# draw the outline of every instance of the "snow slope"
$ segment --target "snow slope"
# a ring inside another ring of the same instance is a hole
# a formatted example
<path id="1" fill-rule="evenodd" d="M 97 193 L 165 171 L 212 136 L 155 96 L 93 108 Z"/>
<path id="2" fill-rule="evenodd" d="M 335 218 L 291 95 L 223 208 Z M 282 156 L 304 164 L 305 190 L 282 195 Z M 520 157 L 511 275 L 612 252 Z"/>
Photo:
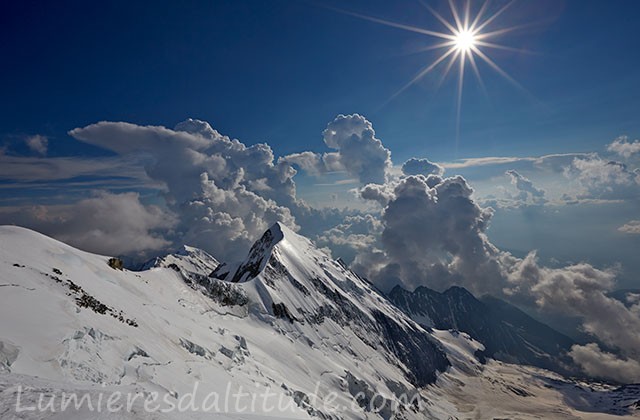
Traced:
<path id="1" fill-rule="evenodd" d="M 635 408 L 627 408 L 640 400 L 637 388 L 614 389 L 604 385 L 578 384 L 545 371 L 491 361 L 483 366 L 473 355 L 482 346 L 462 333 L 424 330 L 382 297 L 368 283 L 314 247 L 310 241 L 276 224 L 254 245 L 247 260 L 236 269 L 226 271 L 227 281 L 207 276 L 218 261 L 194 249 L 140 273 L 110 268 L 107 257 L 86 253 L 29 230 L 7 226 L 0 227 L 0 419 L 26 418 L 219 419 L 310 418 L 374 419 L 379 418 L 535 418 L 607 418 L 613 414 L 635 414 Z M 96 412 L 97 401 L 116 395 L 139 396 L 128 409 Z M 64 392 L 87 396 L 94 404 L 91 410 L 86 404 L 60 413 Z M 37 409 L 38 401 L 50 401 L 54 401 L 46 411 Z M 381 412 L 371 409 L 385 404 Z"/>

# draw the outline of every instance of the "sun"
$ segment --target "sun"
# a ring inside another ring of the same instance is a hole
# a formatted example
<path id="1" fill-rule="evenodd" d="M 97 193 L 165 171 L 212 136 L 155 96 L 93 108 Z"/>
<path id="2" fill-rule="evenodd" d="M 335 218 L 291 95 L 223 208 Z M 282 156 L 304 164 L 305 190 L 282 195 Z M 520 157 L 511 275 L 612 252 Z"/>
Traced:
<path id="1" fill-rule="evenodd" d="M 462 30 L 455 35 L 455 43 L 454 45 L 457 50 L 463 53 L 470 51 L 476 44 L 476 38 L 473 32 L 468 30 Z"/>

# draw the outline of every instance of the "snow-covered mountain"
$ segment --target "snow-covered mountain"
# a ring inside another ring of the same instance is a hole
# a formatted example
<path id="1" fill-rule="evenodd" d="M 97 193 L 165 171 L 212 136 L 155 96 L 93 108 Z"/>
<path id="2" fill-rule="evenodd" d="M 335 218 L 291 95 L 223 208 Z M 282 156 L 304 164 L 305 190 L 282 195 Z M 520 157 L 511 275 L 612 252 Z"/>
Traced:
<path id="1" fill-rule="evenodd" d="M 579 383 L 543 370 L 489 360 L 483 365 L 474 354 L 484 347 L 464 333 L 423 328 L 388 301 L 366 281 L 313 246 L 311 242 L 277 223 L 253 246 L 246 260 L 235 266 L 220 264 L 207 254 L 192 247 L 157 260 L 138 273 L 121 269 L 107 257 L 86 253 L 32 231 L 18 227 L 0 226 L 0 419 L 27 418 L 179 418 L 261 419 L 266 418 L 422 419 L 441 418 L 605 418 L 614 414 L 635 415 L 640 393 L 636 387 L 616 388 L 608 385 Z M 62 400 L 74 393 L 85 402 L 76 410 L 73 403 L 61 414 Z M 106 411 L 106 401 L 118 394 L 120 410 Z M 124 399 L 134 396 L 132 404 L 122 404 Z"/>
<path id="2" fill-rule="evenodd" d="M 239 266 L 234 273 L 226 276 L 231 282 L 240 283 L 247 292 L 254 313 L 266 314 L 289 321 L 290 327 L 314 343 L 324 340 L 320 332 L 326 329 L 332 331 L 341 330 L 349 336 L 358 339 L 358 346 L 351 344 L 351 349 L 357 356 L 365 358 L 374 350 L 399 367 L 408 381 L 418 387 L 434 382 L 438 372 L 444 371 L 449 365 L 444 351 L 432 337 L 378 293 L 372 286 L 339 262 L 331 259 L 308 240 L 277 223 L 256 242 L 250 251 L 248 259 Z"/>
<path id="3" fill-rule="evenodd" d="M 507 362 L 530 365 L 552 370 L 564 374 L 574 374 L 571 368 L 571 361 L 567 354 L 575 343 L 572 339 L 537 321 L 519 309 L 495 297 L 485 296 L 480 300 L 475 298 L 470 292 L 461 287 L 454 286 L 441 293 L 422 286 L 411 292 L 397 286 L 388 295 L 389 299 L 421 325 L 438 329 L 454 329 L 465 332 L 485 346 L 484 355 Z"/>

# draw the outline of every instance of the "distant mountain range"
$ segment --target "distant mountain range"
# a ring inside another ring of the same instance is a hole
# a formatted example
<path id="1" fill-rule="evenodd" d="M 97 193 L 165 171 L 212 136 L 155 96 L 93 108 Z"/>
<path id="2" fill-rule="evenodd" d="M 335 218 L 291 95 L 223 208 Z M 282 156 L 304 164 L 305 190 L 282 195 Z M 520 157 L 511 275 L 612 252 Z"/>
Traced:
<path id="1" fill-rule="evenodd" d="M 512 363 L 525 364 L 552 370 L 565 374 L 576 373 L 570 369 L 571 362 L 566 355 L 574 343 L 572 339 L 537 321 L 511 304 L 491 296 L 485 296 L 479 300 L 464 288 L 454 286 L 441 293 L 425 287 L 419 287 L 411 293 L 397 285 L 389 294 L 389 299 L 421 325 L 438 329 L 452 329 L 466 332 L 474 339 L 484 344 L 485 350 L 479 353 L 485 356 Z"/>

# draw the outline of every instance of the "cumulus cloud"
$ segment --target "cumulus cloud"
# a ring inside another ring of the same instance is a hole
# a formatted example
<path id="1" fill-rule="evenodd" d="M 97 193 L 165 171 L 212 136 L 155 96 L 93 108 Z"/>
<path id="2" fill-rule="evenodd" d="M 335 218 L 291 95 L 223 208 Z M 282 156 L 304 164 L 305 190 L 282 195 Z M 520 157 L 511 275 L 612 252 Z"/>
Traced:
<path id="1" fill-rule="evenodd" d="M 598 270 L 588 264 L 581 264 L 555 269 L 540 267 L 531 256 L 519 263 L 518 269 L 512 274 L 512 281 L 518 277 L 513 275 L 519 272 L 521 278 L 517 280 L 522 288 L 523 279 L 530 287 L 529 292 L 536 298 L 539 305 L 546 310 L 576 316 L 582 319 L 582 330 L 618 352 L 614 354 L 600 350 L 599 344 L 592 343 L 582 346 L 574 346 L 569 354 L 577 365 L 581 367 L 588 375 L 626 383 L 640 381 L 640 306 L 637 301 L 630 301 L 627 305 L 607 295 L 615 285 L 615 273 L 607 270 Z"/>
<path id="2" fill-rule="evenodd" d="M 587 374 L 594 377 L 613 380 L 624 383 L 630 383 L 637 382 L 640 377 L 640 364 L 637 360 L 621 357 L 608 352 L 602 351 L 598 345 L 594 343 L 590 343 L 585 345 L 574 345 L 569 354 L 576 363 L 580 365 Z"/>
<path id="3" fill-rule="evenodd" d="M 522 304 L 536 304 L 539 308 L 565 316 L 580 317 L 583 331 L 622 355 L 623 366 L 632 366 L 640 362 L 640 304 L 627 306 L 607 295 L 615 288 L 615 271 L 602 270 L 585 263 L 556 268 L 541 266 L 534 251 L 522 259 L 500 250 L 491 243 L 485 234 L 492 215 L 492 210 L 481 208 L 472 197 L 473 190 L 462 177 L 443 178 L 432 175 L 428 177 L 420 176 L 408 176 L 398 182 L 382 216 L 383 226 L 379 246 L 363 252 L 356 257 L 353 266 L 386 290 L 399 283 L 410 289 L 423 284 L 440 290 L 455 284 L 463 286 L 477 294 L 489 293 Z M 600 365 L 587 358 L 585 348 L 576 347 L 572 353 L 575 363 L 591 375 L 624 382 L 640 380 L 631 370 L 621 375 L 622 370 L 607 369 L 615 358 L 603 353 Z"/>
<path id="4" fill-rule="evenodd" d="M 627 306 L 622 302 L 607 295 L 615 286 L 615 272 L 611 270 L 602 270 L 585 263 L 577 264 L 559 268 L 540 267 L 533 252 L 526 258 L 514 264 L 508 280 L 514 287 L 508 292 L 530 294 L 534 296 L 538 305 L 546 310 L 555 311 L 583 318 L 583 330 L 596 337 L 609 346 L 619 349 L 629 357 L 637 359 L 640 355 L 640 305 Z"/>
<path id="5" fill-rule="evenodd" d="M 387 178 L 388 172 L 391 168 L 391 153 L 375 135 L 373 127 L 370 121 L 358 114 L 346 115 L 341 114 L 328 124 L 323 133 L 323 138 L 326 145 L 338 151 L 338 160 L 348 173 L 358 178 L 362 184 L 372 183 L 383 184 Z"/>
<path id="6" fill-rule="evenodd" d="M 403 164 L 402 169 L 403 174 L 408 175 L 430 175 L 432 174 L 442 176 L 444 173 L 444 169 L 441 165 L 432 162 L 425 158 L 419 159 L 415 158 L 411 158 Z"/>
<path id="7" fill-rule="evenodd" d="M 310 174 L 316 176 L 330 172 L 346 170 L 341 163 L 339 153 L 330 153 L 320 154 L 308 151 L 291 154 L 279 159 L 281 161 L 296 165 L 301 169 Z"/>
<path id="8" fill-rule="evenodd" d="M 640 153 L 640 140 L 636 140 L 630 143 L 628 136 L 621 136 L 614 140 L 607 148 L 608 151 L 616 153 L 624 158 L 628 158 L 637 153 Z"/>
<path id="9" fill-rule="evenodd" d="M 217 186 L 215 180 L 209 178 L 208 173 L 202 173 L 200 179 L 203 193 L 196 199 L 189 201 L 181 206 L 182 225 L 184 230 L 182 241 L 197 247 L 210 250 L 216 255 L 227 255 L 243 257 L 246 253 L 248 248 L 259 235 L 270 227 L 272 221 L 277 220 L 294 229 L 298 228 L 295 219 L 288 208 L 277 205 L 273 200 L 265 198 L 251 191 L 244 185 L 239 183 L 229 188 L 221 188 Z"/>
<path id="10" fill-rule="evenodd" d="M 350 211 L 334 209 L 314 209 L 296 196 L 296 186 L 293 179 L 297 172 L 296 167 L 306 171 L 320 173 L 342 171 L 356 174 L 366 180 L 380 173 L 380 165 L 377 160 L 382 151 L 382 172 L 388 163 L 388 152 L 375 137 L 369 122 L 361 116 L 339 116 L 332 126 L 336 131 L 329 142 L 337 151 L 320 155 L 310 152 L 303 152 L 276 160 L 272 150 L 267 144 L 246 145 L 221 134 L 204 121 L 190 119 L 179 124 L 173 129 L 160 126 L 141 126 L 124 122 L 100 122 L 71 130 L 69 134 L 76 139 L 113 152 L 116 156 L 99 158 L 43 157 L 12 156 L 0 152 L 0 178 L 5 182 L 2 188 L 20 188 L 27 183 L 30 188 L 47 188 L 53 194 L 66 186 L 65 200 L 74 199 L 80 191 L 85 194 L 94 188 L 119 189 L 151 189 L 159 192 L 164 199 L 167 211 L 177 217 L 177 225 L 164 235 L 177 245 L 189 241 L 206 249 L 221 259 L 242 259 L 252 243 L 272 223 L 280 221 L 295 229 L 303 225 L 301 233 L 313 237 L 340 223 Z M 8 217 L 10 209 L 5 207 L 1 222 L 14 224 L 15 214 Z M 359 162 L 353 157 L 360 144 L 364 151 Z M 57 224 L 56 218 L 47 218 L 46 223 Z M 147 242 L 149 249 L 156 249 L 157 243 Z M 87 243 L 78 239 L 74 244 Z M 42 209 L 58 211 L 51 207 Z"/>
<path id="11" fill-rule="evenodd" d="M 41 155 L 46 155 L 48 147 L 48 137 L 41 135 L 33 135 L 25 138 L 25 142 L 29 149 Z"/>
<path id="12" fill-rule="evenodd" d="M 545 195 L 546 193 L 543 189 L 535 187 L 532 181 L 514 170 L 509 170 L 504 173 L 510 177 L 511 183 L 517 190 L 517 194 L 513 194 L 506 192 L 509 199 L 515 202 L 515 206 L 530 205 L 541 205 L 547 202 Z"/>
<path id="13" fill-rule="evenodd" d="M 598 155 L 594 155 L 587 158 L 575 158 L 570 166 L 566 167 L 564 172 L 566 177 L 577 182 L 577 190 L 572 198 L 579 199 L 597 199 L 610 200 L 636 198 L 640 197 L 640 178 L 637 171 L 629 170 L 625 164 L 620 162 L 603 160 Z"/>
<path id="14" fill-rule="evenodd" d="M 393 197 L 393 188 L 394 188 L 392 183 L 388 183 L 386 184 L 368 184 L 360 189 L 355 191 L 357 195 L 361 198 L 365 200 L 372 201 L 376 202 L 382 206 L 386 206 Z"/>
<path id="15" fill-rule="evenodd" d="M 632 220 L 627 223 L 619 227 L 618 230 L 619 231 L 623 233 L 630 234 L 635 234 L 640 235 L 640 220 Z"/>
<path id="16" fill-rule="evenodd" d="M 151 157 L 151 161 L 145 166 L 145 170 L 151 178 L 164 182 L 167 187 L 166 199 L 178 203 L 199 197 L 201 190 L 200 175 L 205 172 L 223 188 L 235 185 L 237 177 L 241 176 L 241 182 L 256 181 L 264 178 L 272 189 L 289 195 L 294 187 L 290 180 L 294 172 L 280 173 L 281 169 L 285 172 L 291 168 L 281 168 L 273 165 L 273 153 L 267 144 L 258 144 L 248 147 L 238 141 L 222 135 L 205 122 L 196 120 L 188 120 L 177 125 L 175 130 L 156 126 L 138 126 L 133 124 L 117 122 L 102 122 L 82 128 L 77 128 L 68 132 L 74 138 L 123 155 L 141 153 Z"/>
<path id="17" fill-rule="evenodd" d="M 411 289 L 423 283 L 439 289 L 455 283 L 462 285 L 475 292 L 494 289 L 482 280 L 499 277 L 499 265 L 495 262 L 501 253 L 487 240 L 485 233 L 493 213 L 491 209 L 483 209 L 471 198 L 473 191 L 464 178 L 459 176 L 444 178 L 434 175 L 413 175 L 402 178 L 395 186 L 392 197 L 385 208 L 382 218 L 384 226 L 381 237 L 381 244 L 386 259 L 376 256 L 377 264 L 367 261 L 367 255 L 360 256 L 354 264 L 386 290 L 400 282 Z"/>
<path id="18" fill-rule="evenodd" d="M 505 173 L 511 178 L 511 182 L 518 190 L 534 197 L 544 197 L 545 193 L 543 189 L 536 188 L 530 180 L 514 170 L 509 170 Z"/>
<path id="19" fill-rule="evenodd" d="M 364 184 L 372 183 L 382 184 L 387 180 L 392 167 L 390 152 L 375 135 L 371 122 L 359 114 L 345 115 L 340 114 L 334 120 L 329 123 L 323 133 L 324 144 L 335 151 L 321 154 L 307 151 L 288 155 L 280 158 L 278 162 L 294 165 L 314 176 L 336 171 L 343 171 L 356 178 L 359 183 Z"/>
<path id="20" fill-rule="evenodd" d="M 31 228 L 82 249 L 101 254 L 114 255 L 137 253 L 144 251 L 163 249 L 171 243 L 163 237 L 169 229 L 175 226 L 177 221 L 174 215 L 158 206 L 142 204 L 138 193 L 113 194 L 101 191 L 96 196 L 82 200 L 70 205 L 36 206 L 16 210 L 12 209 L 0 211 L 0 216 L 3 221 Z"/>
<path id="21" fill-rule="evenodd" d="M 274 162 L 274 154 L 267 144 L 247 146 L 239 141 L 220 134 L 206 122 L 190 119 L 179 124 L 173 129 L 156 126 L 142 126 L 119 122 L 103 122 L 72 130 L 69 134 L 79 140 L 107 149 L 124 156 L 143 154 L 149 158 L 144 170 L 150 178 L 166 185 L 164 196 L 170 210 L 177 214 L 181 222 L 175 227 L 180 240 L 203 248 L 220 258 L 227 259 L 238 259 L 243 257 L 254 240 L 274 222 L 280 221 L 295 229 L 299 228 L 291 211 L 310 212 L 307 206 L 296 198 L 296 190 L 293 178 L 297 171 L 287 162 Z"/>

